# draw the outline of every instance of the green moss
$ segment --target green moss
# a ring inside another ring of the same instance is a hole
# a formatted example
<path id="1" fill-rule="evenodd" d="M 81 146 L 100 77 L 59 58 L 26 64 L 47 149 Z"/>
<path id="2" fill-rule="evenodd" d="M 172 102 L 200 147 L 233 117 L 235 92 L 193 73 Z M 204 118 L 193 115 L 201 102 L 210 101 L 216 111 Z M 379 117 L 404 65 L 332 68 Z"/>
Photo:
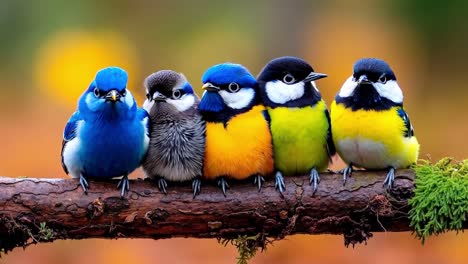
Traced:
<path id="1" fill-rule="evenodd" d="M 239 255 L 237 258 L 237 264 L 248 264 L 249 260 L 253 258 L 256 254 L 260 247 L 262 251 L 266 250 L 266 245 L 271 243 L 273 243 L 261 234 L 251 236 L 244 235 L 240 235 L 235 239 L 227 239 L 223 238 L 218 240 L 222 245 L 226 246 L 229 244 L 233 245 L 237 248 Z"/>
<path id="2" fill-rule="evenodd" d="M 410 221 L 410 225 L 414 230 L 416 237 L 420 239 L 423 244 L 427 238 L 432 235 L 437 235 L 449 231 L 458 231 L 463 230 L 463 224 L 466 220 L 468 209 L 468 160 L 457 162 L 450 158 L 445 158 L 434 164 L 428 161 L 422 161 L 414 167 L 416 173 L 414 197 L 409 202 L 411 209 L 409 213 Z"/>
<path id="3" fill-rule="evenodd" d="M 48 228 L 45 222 L 41 222 L 39 228 L 38 233 L 40 242 L 41 241 L 51 241 L 55 238 L 54 233 L 52 229 Z"/>

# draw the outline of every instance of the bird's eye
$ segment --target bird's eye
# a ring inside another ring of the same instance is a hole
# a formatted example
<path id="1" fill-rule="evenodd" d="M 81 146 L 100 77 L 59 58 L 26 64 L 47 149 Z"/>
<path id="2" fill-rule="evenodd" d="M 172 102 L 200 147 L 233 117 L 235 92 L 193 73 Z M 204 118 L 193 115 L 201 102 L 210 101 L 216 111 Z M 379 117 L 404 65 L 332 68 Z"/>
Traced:
<path id="1" fill-rule="evenodd" d="M 180 98 L 182 95 L 181 91 L 178 89 L 177 89 L 173 91 L 172 96 L 174 99 L 180 99 Z"/>
<path id="2" fill-rule="evenodd" d="M 147 92 L 146 97 L 149 101 L 150 100 L 152 99 L 150 94 L 148 93 Z"/>
<path id="3" fill-rule="evenodd" d="M 100 95 L 100 90 L 97 88 L 95 88 L 93 92 L 95 93 L 93 94 L 97 97 L 100 97 L 101 93 Z"/>
<path id="4" fill-rule="evenodd" d="M 295 82 L 296 80 L 293 75 L 289 74 L 286 74 L 283 78 L 283 82 L 287 84 L 291 84 Z"/>
<path id="5" fill-rule="evenodd" d="M 387 81 L 387 79 L 385 75 L 383 75 L 379 78 L 379 82 L 384 83 L 388 82 Z"/>
<path id="6" fill-rule="evenodd" d="M 229 84 L 228 89 L 229 92 L 234 93 L 238 92 L 240 89 L 240 88 L 239 84 L 238 84 L 234 82 L 233 82 Z"/>
<path id="7" fill-rule="evenodd" d="M 121 92 L 120 90 L 120 94 L 124 97 L 126 96 L 127 89 L 126 91 L 125 87 Z"/>

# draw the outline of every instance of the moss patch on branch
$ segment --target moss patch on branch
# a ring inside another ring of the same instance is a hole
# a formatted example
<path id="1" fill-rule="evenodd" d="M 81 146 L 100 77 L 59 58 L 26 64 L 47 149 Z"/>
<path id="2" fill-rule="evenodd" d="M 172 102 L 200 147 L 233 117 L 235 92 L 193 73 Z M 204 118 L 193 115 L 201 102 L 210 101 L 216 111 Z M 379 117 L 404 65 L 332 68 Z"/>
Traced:
<path id="1" fill-rule="evenodd" d="M 414 197 L 408 202 L 411 207 L 409 215 L 411 221 L 410 225 L 414 230 L 416 236 L 424 243 L 427 238 L 432 235 L 437 235 L 449 231 L 458 231 L 463 230 L 463 225 L 466 221 L 468 210 L 468 159 L 460 162 L 455 161 L 451 158 L 445 158 L 433 164 L 429 161 L 422 161 L 414 167 L 416 175 Z"/>

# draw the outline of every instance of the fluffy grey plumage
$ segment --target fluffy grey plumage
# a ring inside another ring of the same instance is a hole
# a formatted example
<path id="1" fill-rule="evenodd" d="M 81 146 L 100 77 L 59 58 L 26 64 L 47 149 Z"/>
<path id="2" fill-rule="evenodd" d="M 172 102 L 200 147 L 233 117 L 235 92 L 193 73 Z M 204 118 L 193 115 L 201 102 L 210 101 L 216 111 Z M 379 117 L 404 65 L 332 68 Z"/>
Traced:
<path id="1" fill-rule="evenodd" d="M 142 167 L 148 177 L 158 180 L 159 187 L 164 191 L 167 184 L 164 179 L 171 181 L 180 181 L 197 180 L 193 183 L 194 195 L 199 191 L 200 185 L 199 178 L 202 174 L 205 142 L 205 124 L 197 110 L 199 99 L 186 79 L 184 75 L 168 70 L 164 70 L 152 74 L 146 78 L 145 83 L 147 94 L 147 99 L 144 104 L 144 109 L 149 113 L 152 126 L 151 127 L 150 140 L 149 147 L 146 158 L 143 163 Z"/>

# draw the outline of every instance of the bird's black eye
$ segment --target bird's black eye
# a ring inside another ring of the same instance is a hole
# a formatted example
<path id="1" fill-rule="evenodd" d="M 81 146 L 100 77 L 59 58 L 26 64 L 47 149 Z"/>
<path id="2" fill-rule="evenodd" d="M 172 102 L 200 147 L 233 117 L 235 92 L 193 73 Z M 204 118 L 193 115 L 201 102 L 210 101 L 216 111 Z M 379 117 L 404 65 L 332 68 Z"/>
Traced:
<path id="1" fill-rule="evenodd" d="M 296 80 L 293 75 L 289 74 L 286 74 L 283 78 L 283 82 L 287 84 L 293 84 Z"/>
<path id="2" fill-rule="evenodd" d="M 387 79 L 385 75 L 382 75 L 379 79 L 378 81 L 382 83 L 386 83 L 387 81 Z"/>
<path id="3" fill-rule="evenodd" d="M 120 91 L 121 96 L 125 97 L 126 95 L 127 90 L 124 88 L 124 89 Z"/>
<path id="4" fill-rule="evenodd" d="M 228 89 L 229 92 L 234 93 L 238 92 L 240 89 L 240 88 L 239 84 L 238 84 L 234 82 L 233 82 L 229 84 Z"/>
<path id="5" fill-rule="evenodd" d="M 180 99 L 182 95 L 182 92 L 178 89 L 177 89 L 173 91 L 172 96 L 174 99 Z"/>
<path id="6" fill-rule="evenodd" d="M 97 88 L 95 88 L 93 92 L 95 93 L 93 94 L 97 97 L 100 97 L 101 95 L 100 90 Z"/>
<path id="7" fill-rule="evenodd" d="M 147 92 L 146 97 L 149 101 L 150 100 L 152 99 L 150 94 L 148 93 Z"/>

